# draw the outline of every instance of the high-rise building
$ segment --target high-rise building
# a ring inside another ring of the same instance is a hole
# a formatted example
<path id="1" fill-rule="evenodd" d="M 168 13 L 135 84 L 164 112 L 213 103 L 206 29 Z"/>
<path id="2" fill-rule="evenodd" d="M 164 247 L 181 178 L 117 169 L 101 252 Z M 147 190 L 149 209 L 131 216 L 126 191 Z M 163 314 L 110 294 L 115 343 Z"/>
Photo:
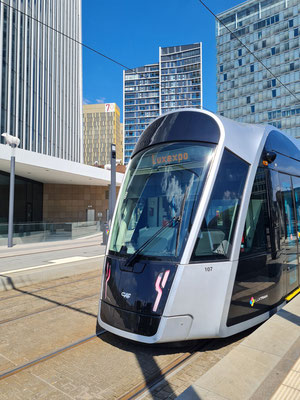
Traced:
<path id="1" fill-rule="evenodd" d="M 202 53 L 201 42 L 194 44 L 160 48 L 160 114 L 164 114 L 176 109 L 188 107 L 202 108 L 202 64 L 201 57 Z"/>
<path id="2" fill-rule="evenodd" d="M 111 156 L 111 144 L 116 144 L 116 158 L 122 160 L 123 158 L 123 133 L 121 129 L 120 118 L 120 110 L 116 103 L 107 103 L 105 104 L 89 104 L 83 106 L 83 131 L 84 153 L 84 163 L 90 165 L 101 165 L 110 164 Z"/>
<path id="3" fill-rule="evenodd" d="M 125 71 L 123 73 L 123 102 L 124 106 L 123 110 L 124 116 L 123 120 L 124 142 L 124 164 L 128 163 L 132 152 L 139 137 L 148 124 L 159 115 L 160 104 L 159 101 L 159 64 L 153 64 Z"/>
<path id="4" fill-rule="evenodd" d="M 0 119 L 1 133 L 7 132 L 20 138 L 20 147 L 15 150 L 15 161 L 14 232 L 20 242 L 32 240 L 31 231 L 38 240 L 45 240 L 55 234 L 55 227 L 49 233 L 42 231 L 49 228 L 49 224 L 36 224 L 36 222 L 67 222 L 70 236 L 76 236 L 76 230 L 72 233 L 70 222 L 86 221 L 96 217 L 101 212 L 105 217 L 108 207 L 108 186 L 110 182 L 110 172 L 100 168 L 96 168 L 80 163 L 83 159 L 82 124 L 82 76 L 81 37 L 81 0 L 0 0 L 0 54 L 2 58 L 0 65 Z M 4 138 L 0 137 L 0 212 L 1 236 L 6 235 L 9 209 L 11 147 L 4 144 Z M 122 174 L 117 173 L 117 185 L 121 184 Z"/>
<path id="5" fill-rule="evenodd" d="M 300 28 L 300 5 L 299 0 L 249 0 L 237 6 L 219 14 L 218 17 L 222 22 L 217 21 L 216 31 L 217 45 L 217 98 L 218 112 L 222 115 L 242 122 L 255 123 L 269 123 L 295 137 L 300 138 Z M 234 37 L 236 36 L 251 50 L 252 54 Z M 257 57 L 268 68 L 266 68 L 255 58 Z M 289 90 L 282 86 L 281 81 Z M 232 33 L 225 28 L 224 23 Z"/>
<path id="6" fill-rule="evenodd" d="M 0 64 L 0 118 L 1 132 L 7 132 L 20 138 L 20 148 L 43 154 L 79 162 L 82 160 L 82 59 L 80 42 L 81 38 L 81 0 L 48 1 L 38 0 L 34 1 L 13 0 L 3 0 L 0 5 L 0 53 L 2 60 Z M 2 137 L 0 143 L 5 143 Z"/>
<path id="7" fill-rule="evenodd" d="M 194 44 L 159 48 L 159 63 L 155 64 L 147 65 L 131 70 L 124 71 L 123 80 L 124 106 L 124 163 L 128 164 L 132 152 L 137 141 L 142 132 L 153 119 L 160 115 L 176 109 L 190 107 L 202 108 L 202 43 L 196 43 Z"/>

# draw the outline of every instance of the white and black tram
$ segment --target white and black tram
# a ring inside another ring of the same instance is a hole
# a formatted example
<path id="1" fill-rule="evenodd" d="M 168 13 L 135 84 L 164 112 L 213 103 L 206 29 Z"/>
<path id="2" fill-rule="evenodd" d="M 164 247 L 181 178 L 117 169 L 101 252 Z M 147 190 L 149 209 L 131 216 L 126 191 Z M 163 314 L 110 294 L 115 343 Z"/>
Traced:
<path id="1" fill-rule="evenodd" d="M 134 150 L 120 191 L 106 251 L 98 319 L 100 326 L 113 333 L 134 340 L 147 343 L 165 342 L 228 336 L 260 323 L 266 319 L 299 291 L 300 225 L 300 152 L 298 143 L 272 126 L 243 124 L 200 110 L 184 109 L 159 117 L 143 132 Z"/>

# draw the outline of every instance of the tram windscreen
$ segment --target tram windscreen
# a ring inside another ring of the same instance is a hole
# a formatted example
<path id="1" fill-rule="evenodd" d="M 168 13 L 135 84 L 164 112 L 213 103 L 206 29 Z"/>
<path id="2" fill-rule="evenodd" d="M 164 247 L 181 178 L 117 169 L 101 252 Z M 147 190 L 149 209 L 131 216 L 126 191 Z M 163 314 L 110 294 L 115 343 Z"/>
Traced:
<path id="1" fill-rule="evenodd" d="M 137 252 L 144 257 L 174 260 L 178 259 L 182 253 L 194 215 L 196 211 L 210 163 L 215 149 L 215 145 L 198 143 L 189 143 L 166 143 L 149 148 L 137 154 L 133 159 L 129 167 L 121 193 L 112 230 L 109 250 L 111 254 L 122 256 L 132 255 Z"/>

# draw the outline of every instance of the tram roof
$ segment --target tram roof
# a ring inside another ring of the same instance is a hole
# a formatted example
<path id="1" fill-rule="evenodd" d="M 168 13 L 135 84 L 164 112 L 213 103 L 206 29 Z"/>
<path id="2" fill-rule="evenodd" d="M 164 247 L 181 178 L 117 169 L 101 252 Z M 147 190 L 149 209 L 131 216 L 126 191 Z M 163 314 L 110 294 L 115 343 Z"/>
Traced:
<path id="1" fill-rule="evenodd" d="M 250 163 L 252 163 L 256 155 L 262 141 L 266 142 L 269 133 L 272 132 L 272 136 L 279 139 L 272 142 L 276 146 L 272 150 L 277 151 L 287 156 L 300 160 L 300 144 L 297 140 L 274 127 L 274 126 L 266 124 L 251 124 L 235 121 L 209 111 L 191 108 L 186 108 L 173 111 L 160 116 L 153 121 L 145 130 L 138 141 L 132 154 L 132 157 L 146 147 L 163 142 L 176 141 L 200 141 L 209 142 L 217 144 L 223 136 L 224 147 L 228 147 L 232 151 Z M 200 134 L 197 126 L 197 122 L 202 129 Z M 185 118 L 184 113 L 190 113 L 190 116 Z M 184 128 L 184 133 L 181 132 Z"/>

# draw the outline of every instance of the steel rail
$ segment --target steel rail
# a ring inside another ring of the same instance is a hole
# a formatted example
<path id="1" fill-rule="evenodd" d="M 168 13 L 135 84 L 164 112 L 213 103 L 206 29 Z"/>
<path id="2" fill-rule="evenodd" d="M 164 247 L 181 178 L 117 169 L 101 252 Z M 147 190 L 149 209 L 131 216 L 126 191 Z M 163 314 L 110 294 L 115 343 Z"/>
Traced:
<path id="1" fill-rule="evenodd" d="M 43 309 L 30 313 L 20 316 L 3 320 L 0 320 L 0 326 L 12 322 L 31 316 L 55 309 L 59 307 L 63 307 L 70 308 L 69 306 L 77 302 L 78 302 L 97 296 L 99 296 L 99 291 L 97 291 L 97 293 L 74 300 L 68 303 L 60 303 L 54 300 L 50 300 L 51 302 L 56 303 L 58 303 L 50 307 Z M 96 316 L 90 313 L 86 312 L 84 313 L 92 316 L 97 317 Z M 43 300 L 47 301 L 47 298 Z M 75 308 L 74 311 L 76 311 Z"/>
<path id="2" fill-rule="evenodd" d="M 6 371 L 0 375 L 0 381 L 29 368 L 40 363 L 55 357 L 61 354 L 78 346 L 86 343 L 94 339 L 100 335 L 102 335 L 107 332 L 104 330 L 100 331 L 99 331 L 92 335 L 84 338 L 72 343 L 72 344 L 65 346 L 57 350 L 40 357 L 29 362 L 16 367 L 7 371 Z"/>
<path id="3" fill-rule="evenodd" d="M 14 295 L 1 298 L 0 297 L 0 303 L 3 301 L 8 300 L 22 296 L 28 295 L 29 294 L 33 294 L 38 292 L 47 290 L 62 286 L 71 285 L 71 284 L 85 281 L 95 279 L 95 278 L 99 279 L 99 274 L 97 271 L 97 275 L 91 277 L 79 279 L 74 281 L 63 283 L 61 283 L 57 285 L 49 286 L 47 287 L 34 290 L 28 293 L 24 293 L 16 294 Z M 23 288 L 28 288 L 29 286 L 30 285 L 26 286 Z M 12 291 L 16 289 L 11 289 L 8 291 Z M 60 279 L 66 279 L 64 278 L 57 278 Z M 16 288 L 22 290 L 24 289 Z M 1 293 L 0 296 L 1 297 Z"/>
<path id="4" fill-rule="evenodd" d="M 169 363 L 167 366 L 163 367 L 160 371 L 155 373 L 151 375 L 143 382 L 137 385 L 132 389 L 125 394 L 121 396 L 118 400 L 130 400 L 137 399 L 144 394 L 149 391 L 150 392 L 163 381 L 168 376 L 172 373 L 175 373 L 178 368 L 184 367 L 184 364 L 191 360 L 195 356 L 199 350 L 203 349 L 212 340 L 206 340 L 204 343 L 198 344 L 191 347 L 188 351 Z"/>

